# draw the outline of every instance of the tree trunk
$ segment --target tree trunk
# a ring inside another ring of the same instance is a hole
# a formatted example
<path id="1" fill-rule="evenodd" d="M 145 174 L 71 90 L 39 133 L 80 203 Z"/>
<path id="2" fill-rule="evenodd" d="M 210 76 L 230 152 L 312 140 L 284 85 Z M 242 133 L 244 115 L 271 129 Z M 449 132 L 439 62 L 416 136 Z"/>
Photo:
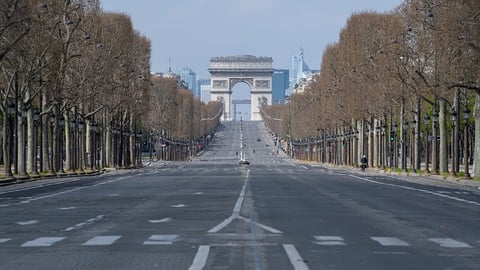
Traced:
<path id="1" fill-rule="evenodd" d="M 421 100 L 419 96 L 417 96 L 416 103 L 416 112 L 415 117 L 416 123 L 414 127 L 414 149 L 414 166 L 415 170 L 420 170 L 421 166 L 421 153 L 420 149 L 421 145 L 421 137 L 420 139 L 421 129 L 420 130 L 422 118 L 421 115 Z"/>
<path id="2" fill-rule="evenodd" d="M 64 144 L 65 152 L 65 166 L 64 171 L 68 172 L 72 171 L 72 155 L 73 157 L 72 149 L 72 145 L 71 128 L 70 123 L 72 123 L 72 118 L 70 113 L 66 113 L 64 114 L 65 120 L 65 124 L 64 128 L 65 138 Z"/>
<path id="3" fill-rule="evenodd" d="M 3 129 L 2 127 L 3 133 L 2 147 L 4 166 L 5 176 L 9 177 L 12 176 L 11 163 L 11 152 L 10 150 L 11 146 L 11 142 L 10 117 L 6 114 L 8 113 L 4 112 L 3 123 Z"/>
<path id="4" fill-rule="evenodd" d="M 113 164 L 114 157 L 113 153 L 114 149 L 112 145 L 112 128 L 110 118 L 105 117 L 109 114 L 105 113 L 104 114 L 104 126 L 103 124 L 104 129 L 104 133 L 105 135 L 103 139 L 105 147 L 104 151 L 102 148 L 102 162 L 104 166 L 110 167 L 114 167 L 114 162 Z"/>
<path id="5" fill-rule="evenodd" d="M 469 156 L 473 155 L 474 159 L 473 166 L 473 170 L 472 176 L 479 176 L 480 174 L 480 94 L 478 93 L 477 92 L 476 97 L 475 106 L 473 112 L 475 121 L 474 122 L 475 128 L 475 132 L 474 149 L 473 153 L 469 153 Z M 465 161 L 468 162 L 468 160 Z"/>
<path id="6" fill-rule="evenodd" d="M 43 114 L 40 115 L 41 135 L 40 146 L 42 150 L 41 151 L 42 155 L 41 156 L 41 160 L 40 171 L 47 171 L 47 170 L 51 171 L 52 170 L 49 155 L 49 119 L 47 111 L 47 95 L 43 91 L 42 96 L 42 105 L 41 103 L 42 108 L 41 110 Z"/>
<path id="7" fill-rule="evenodd" d="M 17 122 L 17 146 L 18 144 L 17 151 L 17 163 L 19 176 L 24 177 L 27 175 L 26 171 L 25 142 L 25 128 L 24 124 L 25 119 L 22 115 L 23 112 L 20 112 L 17 117 L 18 121 Z"/>
<path id="8" fill-rule="evenodd" d="M 446 119 L 449 114 L 449 112 L 446 107 L 446 103 L 444 99 L 440 99 L 439 102 L 439 110 L 440 108 L 439 117 L 440 142 L 439 151 L 440 149 L 439 156 L 439 167 L 440 173 L 447 173 L 448 171 L 448 148 L 447 144 L 448 138 L 448 134 L 446 126 Z"/>
<path id="9" fill-rule="evenodd" d="M 134 118 L 133 113 L 130 113 L 129 119 L 130 117 L 129 124 L 130 133 L 129 140 L 129 166 L 130 168 L 135 166 L 135 135 L 136 137 L 135 131 Z"/>
<path id="10" fill-rule="evenodd" d="M 36 128 L 33 117 L 33 110 L 31 107 L 27 112 L 27 116 L 26 120 L 27 120 L 26 126 L 27 130 L 27 164 L 26 162 L 27 167 L 27 171 L 29 174 L 36 175 L 38 174 L 37 170 L 36 161 L 37 163 L 36 156 L 36 147 L 37 149 L 35 142 L 36 132 L 35 128 Z"/>

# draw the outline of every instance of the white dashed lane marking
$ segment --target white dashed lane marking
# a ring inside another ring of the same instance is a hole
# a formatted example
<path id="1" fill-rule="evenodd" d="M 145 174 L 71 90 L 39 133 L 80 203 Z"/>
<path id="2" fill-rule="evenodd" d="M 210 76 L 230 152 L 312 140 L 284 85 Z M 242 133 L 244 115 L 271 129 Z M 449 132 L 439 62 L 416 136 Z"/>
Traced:
<path id="1" fill-rule="evenodd" d="M 431 238 L 429 240 L 440 245 L 441 247 L 450 248 L 473 248 L 468 243 L 460 242 L 462 241 L 455 240 L 451 238 Z"/>
<path id="2" fill-rule="evenodd" d="M 84 246 L 106 246 L 111 245 L 119 239 L 122 237 L 117 235 L 113 235 L 111 236 L 97 236 L 93 238 L 82 244 Z"/>
<path id="3" fill-rule="evenodd" d="M 143 245 L 171 245 L 178 237 L 178 235 L 153 235 L 149 237 L 147 241 L 144 241 Z"/>
<path id="4" fill-rule="evenodd" d="M 65 237 L 39 237 L 39 238 L 29 241 L 28 241 L 21 245 L 21 247 L 47 247 L 51 246 L 56 243 L 65 239 Z"/>
<path id="5" fill-rule="evenodd" d="M 345 245 L 345 243 L 343 238 L 339 236 L 327 236 L 315 235 L 317 236 L 313 236 L 316 241 L 314 243 L 318 244 L 316 245 L 331 246 L 341 246 Z"/>
<path id="6" fill-rule="evenodd" d="M 408 243 L 398 238 L 392 237 L 369 237 L 373 240 L 379 243 L 380 245 L 385 246 L 408 247 L 409 246 L 411 246 Z"/>

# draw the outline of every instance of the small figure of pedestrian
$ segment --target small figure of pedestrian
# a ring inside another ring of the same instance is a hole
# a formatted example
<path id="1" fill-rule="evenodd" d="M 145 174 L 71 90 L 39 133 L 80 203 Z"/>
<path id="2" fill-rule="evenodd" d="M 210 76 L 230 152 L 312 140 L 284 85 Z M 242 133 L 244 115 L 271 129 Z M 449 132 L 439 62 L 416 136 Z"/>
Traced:
<path id="1" fill-rule="evenodd" d="M 361 161 L 361 165 L 362 171 L 366 171 L 365 170 L 367 166 L 368 160 L 366 156 L 367 155 L 362 155 Z"/>

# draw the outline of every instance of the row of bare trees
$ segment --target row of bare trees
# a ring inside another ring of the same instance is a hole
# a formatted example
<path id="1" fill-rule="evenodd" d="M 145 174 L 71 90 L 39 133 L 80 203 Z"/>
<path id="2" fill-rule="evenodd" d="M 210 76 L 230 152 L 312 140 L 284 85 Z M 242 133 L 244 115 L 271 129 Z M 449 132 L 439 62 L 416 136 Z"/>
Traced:
<path id="1" fill-rule="evenodd" d="M 303 152 L 303 158 L 352 165 L 358 165 L 361 154 L 368 154 L 370 166 L 396 168 L 416 170 L 424 169 L 436 174 L 449 172 L 453 175 L 458 175 L 461 162 L 465 167 L 463 172 L 468 176 L 468 165 L 473 161 L 475 176 L 480 174 L 480 125 L 479 116 L 480 110 L 480 9 L 480 2 L 472 0 L 460 1 L 436 0 L 408 0 L 390 13 L 363 12 L 352 15 L 341 32 L 338 43 L 330 44 L 324 51 L 320 73 L 303 94 L 293 94 L 288 104 L 263 108 L 264 117 L 269 128 L 285 140 L 285 147 L 294 155 Z"/>
<path id="2" fill-rule="evenodd" d="M 149 143 L 155 151 L 155 155 L 150 151 L 150 158 L 156 157 L 156 159 L 169 160 L 188 160 L 206 145 L 210 140 L 216 127 L 219 123 L 223 110 L 223 102 L 212 102 L 205 104 L 194 97 L 191 91 L 187 89 L 178 88 L 179 83 L 176 79 L 153 76 L 151 80 L 152 84 L 151 94 L 149 103 L 150 110 L 147 117 L 148 127 L 150 131 L 150 139 Z"/>
<path id="3" fill-rule="evenodd" d="M 150 77 L 150 41 L 133 28 L 131 20 L 127 15 L 105 12 L 101 9 L 99 0 L 10 0 L 0 5 L 0 105 L 2 124 L 2 149 L 0 158 L 6 176 L 31 177 L 46 173 L 81 173 L 107 167 L 134 167 L 141 164 L 142 139 L 149 133 L 161 130 L 163 138 L 176 138 L 187 141 L 208 133 L 215 120 L 201 122 L 202 113 L 211 118 L 220 106 L 200 104 L 176 85 L 168 85 Z M 190 129 L 185 125 L 196 125 Z M 169 96 L 173 94 L 173 104 Z"/>

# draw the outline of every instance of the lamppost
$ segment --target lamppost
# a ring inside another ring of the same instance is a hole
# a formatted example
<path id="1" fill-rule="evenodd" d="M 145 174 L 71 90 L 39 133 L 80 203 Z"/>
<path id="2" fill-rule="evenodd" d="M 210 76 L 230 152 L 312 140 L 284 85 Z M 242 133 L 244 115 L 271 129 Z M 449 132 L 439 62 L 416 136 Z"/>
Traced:
<path id="1" fill-rule="evenodd" d="M 9 153 L 6 153 L 4 161 L 6 165 L 5 168 L 5 177 L 9 177 L 13 176 L 11 167 L 12 167 L 13 158 L 13 154 L 14 136 L 13 138 L 14 128 L 13 126 L 14 122 L 15 108 L 15 104 L 13 100 L 12 99 L 8 99 L 7 101 L 8 105 L 7 104 L 8 110 L 7 108 L 8 118 L 8 130 L 4 136 L 8 136 L 8 143 L 6 151 Z"/>
<path id="2" fill-rule="evenodd" d="M 84 126 L 84 121 L 83 116 L 80 115 L 78 119 L 77 118 L 78 132 L 77 136 L 78 144 L 78 153 L 77 166 L 76 166 L 79 173 L 82 174 L 84 173 L 84 152 L 85 154 L 84 147 L 84 138 L 85 138 L 83 134 Z"/>
<path id="3" fill-rule="evenodd" d="M 142 142 L 143 137 L 143 133 L 140 131 L 137 135 L 138 140 L 137 143 L 137 158 L 136 167 L 140 167 L 142 164 L 142 148 L 143 142 Z M 196 145 L 198 144 L 194 144 L 193 147 L 196 151 Z"/>
<path id="4" fill-rule="evenodd" d="M 455 160 L 456 154 L 456 143 L 455 132 L 455 128 L 457 117 L 457 113 L 455 107 L 452 106 L 450 114 L 451 118 L 452 129 L 451 130 L 451 154 L 452 158 L 451 159 L 451 168 L 450 175 L 454 177 L 455 175 L 456 177 L 456 158 Z"/>
<path id="5" fill-rule="evenodd" d="M 432 174 L 437 175 L 439 174 L 438 167 L 439 164 L 438 159 L 438 145 L 437 141 L 438 131 L 438 120 L 439 115 L 437 111 L 435 110 L 433 114 L 433 133 L 432 150 L 433 154 L 432 161 Z"/>
<path id="6" fill-rule="evenodd" d="M 430 123 L 430 117 L 427 113 L 424 118 L 425 134 L 425 156 L 426 160 L 425 165 L 425 171 L 428 173 L 430 173 L 429 166 L 429 154 L 430 156 L 429 150 L 428 127 Z"/>
<path id="7" fill-rule="evenodd" d="M 32 133 L 33 139 L 33 146 L 32 144 L 33 150 L 33 165 L 32 172 L 33 176 L 38 177 L 39 175 L 38 169 L 37 150 L 37 130 L 39 125 L 38 125 L 40 117 L 40 112 L 36 109 L 35 108 L 33 115 L 33 123 L 34 125 L 32 131 L 33 129 L 33 135 Z M 39 160 L 41 160 L 41 155 L 39 155 Z"/>
<path id="8" fill-rule="evenodd" d="M 382 127 L 382 131 L 383 139 L 382 141 L 383 145 L 383 164 L 382 168 L 385 169 L 387 166 L 388 168 L 388 140 L 387 131 L 388 127 L 386 118 L 385 117 L 385 121 Z"/>
<path id="9" fill-rule="evenodd" d="M 417 162 L 417 154 L 416 147 L 415 147 L 417 144 L 415 136 L 415 129 L 417 122 L 415 118 L 416 117 L 413 117 L 410 123 L 411 125 L 411 139 L 410 141 L 411 149 L 410 153 L 411 159 L 410 158 L 411 164 L 411 170 L 414 172 L 416 172 Z"/>
<path id="10" fill-rule="evenodd" d="M 71 134 L 71 152 L 70 169 L 73 173 L 77 170 L 78 148 L 77 135 L 76 137 L 77 129 L 77 124 L 76 120 L 75 115 L 74 115 L 71 120 L 70 124 Z"/>
<path id="11" fill-rule="evenodd" d="M 365 123 L 364 122 L 365 133 L 364 131 L 364 136 L 363 151 L 362 155 L 368 155 L 369 143 L 370 131 L 368 127 L 367 128 Z"/>
<path id="12" fill-rule="evenodd" d="M 465 167 L 464 178 L 467 179 L 471 179 L 471 177 L 469 173 L 469 152 L 468 133 L 468 127 L 469 123 L 468 122 L 470 114 L 470 110 L 466 107 L 463 112 L 464 114 L 465 125 L 464 130 L 464 159 Z"/>
<path id="13" fill-rule="evenodd" d="M 21 130 L 17 133 L 18 137 L 17 142 L 18 146 L 22 146 L 22 148 L 18 150 L 17 158 L 19 166 L 19 177 L 22 178 L 28 178 L 28 176 L 26 170 L 26 127 L 27 109 L 23 103 L 21 107 L 21 112 L 20 116 L 21 120 L 20 125 Z"/>
<path id="14" fill-rule="evenodd" d="M 407 147 L 406 146 L 406 133 L 408 126 L 408 122 L 404 119 L 403 123 L 402 124 L 402 142 L 401 140 L 402 151 L 401 155 L 402 161 L 402 172 L 406 172 L 407 171 L 406 160 L 407 162 L 406 151 Z"/>
<path id="15" fill-rule="evenodd" d="M 118 134 L 117 125 L 115 121 L 112 121 L 111 127 L 112 135 L 113 133 L 112 144 L 113 159 L 112 157 L 113 164 L 112 165 L 116 168 L 117 168 L 118 156 L 117 158 L 118 152 L 118 146 L 117 148 L 118 140 Z"/>
<path id="16" fill-rule="evenodd" d="M 398 158 L 397 139 L 397 134 L 396 134 L 398 126 L 397 123 L 394 123 L 392 129 L 392 139 L 391 137 L 392 145 L 391 149 L 392 161 L 392 168 L 398 168 Z"/>
<path id="17" fill-rule="evenodd" d="M 377 148 L 375 152 L 376 152 L 376 164 L 375 164 L 377 168 L 380 168 L 381 160 L 381 155 L 380 157 L 381 151 L 381 123 L 379 122 L 377 122 L 376 129 L 376 140 L 377 140 L 376 144 L 376 148 Z"/>
<path id="18" fill-rule="evenodd" d="M 53 174 L 55 173 L 54 164 L 54 155 L 53 150 L 54 152 L 53 143 L 54 125 L 56 120 L 55 115 L 53 112 L 50 112 L 49 115 L 50 124 L 50 128 L 51 132 L 49 138 L 49 143 L 50 147 L 49 152 L 50 163 L 48 172 L 49 174 Z"/>
<path id="19" fill-rule="evenodd" d="M 97 126 L 96 121 L 92 119 L 90 123 L 90 127 L 91 135 L 90 133 L 91 138 L 90 151 L 89 149 L 90 155 L 90 168 L 92 172 L 96 169 L 96 159 L 97 153 L 96 140 L 96 136 Z"/>
<path id="20" fill-rule="evenodd" d="M 386 145 L 384 145 L 384 139 L 386 127 L 386 126 L 385 122 L 382 126 L 381 124 L 380 143 L 379 155 L 380 163 L 380 167 L 383 171 L 385 168 L 384 147 L 385 149 Z"/>
<path id="21" fill-rule="evenodd" d="M 64 157 L 63 155 L 64 151 L 63 147 L 64 129 L 65 119 L 63 115 L 60 115 L 59 122 L 59 158 L 58 162 L 59 162 L 58 166 L 60 174 L 64 174 L 65 173 L 63 167 L 64 167 L 63 162 Z"/>

